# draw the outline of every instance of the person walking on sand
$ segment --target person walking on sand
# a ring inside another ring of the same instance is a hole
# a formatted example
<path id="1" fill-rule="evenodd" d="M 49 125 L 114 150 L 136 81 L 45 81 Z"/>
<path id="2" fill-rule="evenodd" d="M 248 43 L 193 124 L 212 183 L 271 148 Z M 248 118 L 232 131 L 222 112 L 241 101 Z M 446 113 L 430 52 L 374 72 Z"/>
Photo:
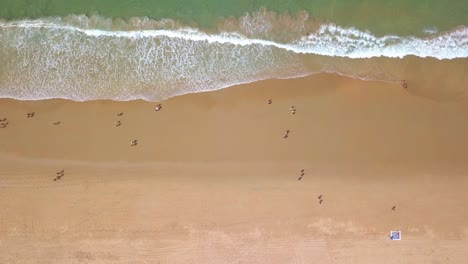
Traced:
<path id="1" fill-rule="evenodd" d="M 323 200 L 322 197 L 324 197 L 320 194 L 317 198 L 319 199 L 319 204 L 322 204 Z"/>

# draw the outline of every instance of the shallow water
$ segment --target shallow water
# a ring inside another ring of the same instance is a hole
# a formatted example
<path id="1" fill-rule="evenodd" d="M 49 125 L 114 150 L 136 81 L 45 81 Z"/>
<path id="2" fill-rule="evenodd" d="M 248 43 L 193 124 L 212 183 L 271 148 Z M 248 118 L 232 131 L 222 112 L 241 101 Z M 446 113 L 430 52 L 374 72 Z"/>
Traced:
<path id="1" fill-rule="evenodd" d="M 103 3 L 86 5 L 81 2 L 43 1 L 34 9 L 35 5 L 19 7 L 25 2 L 17 1 L 3 1 L 2 17 L 16 19 L 0 21 L 0 97 L 28 100 L 63 98 L 81 101 L 99 99 L 126 100 L 139 99 L 158 101 L 182 94 L 215 90 L 238 84 L 273 78 L 292 78 L 320 72 L 331 72 L 362 79 L 398 82 L 403 76 L 397 71 L 409 56 L 441 60 L 466 59 L 468 55 L 468 29 L 463 20 L 467 15 L 456 13 L 467 8 L 458 1 L 440 8 L 436 14 L 454 14 L 451 19 L 436 21 L 431 17 L 419 17 L 403 28 L 396 22 L 390 23 L 385 12 L 401 8 L 407 12 L 421 8 L 422 2 L 403 7 L 404 1 L 382 5 L 379 24 L 371 22 L 374 15 L 368 8 L 378 8 L 360 1 L 335 1 L 326 8 L 323 1 L 314 1 L 313 6 L 300 1 L 292 2 L 273 1 L 268 6 L 257 2 L 244 1 L 239 6 L 228 3 L 222 6 L 205 1 L 192 2 L 193 10 L 179 1 L 165 2 L 157 6 L 147 1 L 112 2 L 112 8 L 106 9 Z M 103 15 L 88 16 L 69 13 L 99 13 Z M 155 10 L 151 16 L 164 19 L 152 19 L 135 15 L 147 15 Z M 262 8 L 250 13 L 244 12 L 260 6 L 266 6 L 272 9 Z M 437 4 L 425 1 L 426 8 Z M 200 13 L 194 14 L 197 7 Z"/>

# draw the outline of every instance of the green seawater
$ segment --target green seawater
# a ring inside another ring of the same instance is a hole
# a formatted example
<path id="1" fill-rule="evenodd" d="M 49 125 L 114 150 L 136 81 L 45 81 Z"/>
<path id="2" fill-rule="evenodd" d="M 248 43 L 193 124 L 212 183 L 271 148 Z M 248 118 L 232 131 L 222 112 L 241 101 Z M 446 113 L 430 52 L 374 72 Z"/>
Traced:
<path id="1" fill-rule="evenodd" d="M 71 14 L 100 15 L 105 17 L 126 19 L 145 16 L 157 20 L 165 18 L 169 18 L 207 28 L 213 28 L 220 17 L 239 17 L 244 15 L 248 12 L 254 12 L 263 7 L 270 11 L 281 13 L 287 12 L 292 15 L 302 10 L 307 11 L 312 19 L 325 22 L 332 22 L 344 27 L 355 27 L 361 30 L 368 30 L 377 35 L 393 34 L 398 35 L 421 35 L 423 30 L 434 27 L 441 31 L 446 31 L 460 25 L 468 25 L 468 0 L 388 0 L 384 1 L 380 0 L 273 0 L 179 0 L 71 0 L 0 0 L 0 18 L 7 20 L 35 19 L 45 17 L 65 16 Z"/>

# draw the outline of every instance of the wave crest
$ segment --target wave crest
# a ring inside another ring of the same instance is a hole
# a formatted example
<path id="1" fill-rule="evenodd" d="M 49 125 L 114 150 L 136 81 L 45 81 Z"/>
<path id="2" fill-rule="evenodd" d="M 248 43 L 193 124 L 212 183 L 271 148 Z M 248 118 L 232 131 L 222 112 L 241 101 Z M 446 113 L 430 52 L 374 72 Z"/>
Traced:
<path id="1" fill-rule="evenodd" d="M 235 20 L 229 18 L 222 20 L 216 32 L 207 32 L 200 29 L 187 27 L 171 19 L 156 21 L 146 18 L 133 18 L 127 21 L 97 17 L 75 16 L 6 22 L 0 22 L 0 96 L 21 99 L 66 98 L 76 100 L 110 99 L 117 100 L 145 99 L 155 101 L 187 93 L 216 90 L 237 84 L 272 78 L 290 78 L 309 74 L 313 71 L 331 71 L 359 78 L 371 67 L 360 70 L 353 65 L 352 59 L 366 59 L 378 57 L 401 58 L 410 55 L 443 59 L 468 58 L 468 27 L 461 26 L 449 32 L 428 35 L 424 38 L 393 36 L 378 37 L 369 32 L 327 24 L 318 25 L 310 22 L 307 13 L 301 12 L 293 18 L 285 15 L 274 15 L 264 10 Z M 380 71 L 379 75 L 365 74 L 369 78 L 392 80 L 391 74 Z M 319 65 L 312 69 L 303 61 L 308 60 L 313 55 Z M 342 65 L 347 63 L 352 66 L 343 69 Z"/>

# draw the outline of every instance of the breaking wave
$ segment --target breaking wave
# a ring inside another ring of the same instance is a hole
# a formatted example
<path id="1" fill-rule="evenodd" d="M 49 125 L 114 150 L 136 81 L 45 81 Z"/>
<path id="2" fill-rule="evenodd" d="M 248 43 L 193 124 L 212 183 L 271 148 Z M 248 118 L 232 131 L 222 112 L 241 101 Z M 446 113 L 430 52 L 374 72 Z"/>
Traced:
<path id="1" fill-rule="evenodd" d="M 33 100 L 53 98 L 63 98 L 80 101 L 100 99 L 125 100 L 142 99 L 152 101 L 158 101 L 182 94 L 215 90 L 238 84 L 271 78 L 292 78 L 322 71 L 332 71 L 358 78 L 362 77 L 358 69 L 354 72 L 330 66 L 335 58 L 339 60 L 369 59 L 378 57 L 401 58 L 410 55 L 424 58 L 451 59 L 468 57 L 468 27 L 461 26 L 449 32 L 429 34 L 423 38 L 408 36 L 376 36 L 371 33 L 352 28 L 345 28 L 331 24 L 318 25 L 309 21 L 307 13 L 301 13 L 294 18 L 278 19 L 265 10 L 253 15 L 249 14 L 237 20 L 230 18 L 221 21 L 218 29 L 212 32 L 187 27 L 169 19 L 157 21 L 146 18 L 133 18 L 128 21 L 75 15 L 62 18 L 0 22 L 0 97 Z M 311 69 L 304 61 L 314 58 L 318 61 L 329 60 L 327 64 Z M 366 78 L 383 79 L 387 78 L 369 74 Z"/>

